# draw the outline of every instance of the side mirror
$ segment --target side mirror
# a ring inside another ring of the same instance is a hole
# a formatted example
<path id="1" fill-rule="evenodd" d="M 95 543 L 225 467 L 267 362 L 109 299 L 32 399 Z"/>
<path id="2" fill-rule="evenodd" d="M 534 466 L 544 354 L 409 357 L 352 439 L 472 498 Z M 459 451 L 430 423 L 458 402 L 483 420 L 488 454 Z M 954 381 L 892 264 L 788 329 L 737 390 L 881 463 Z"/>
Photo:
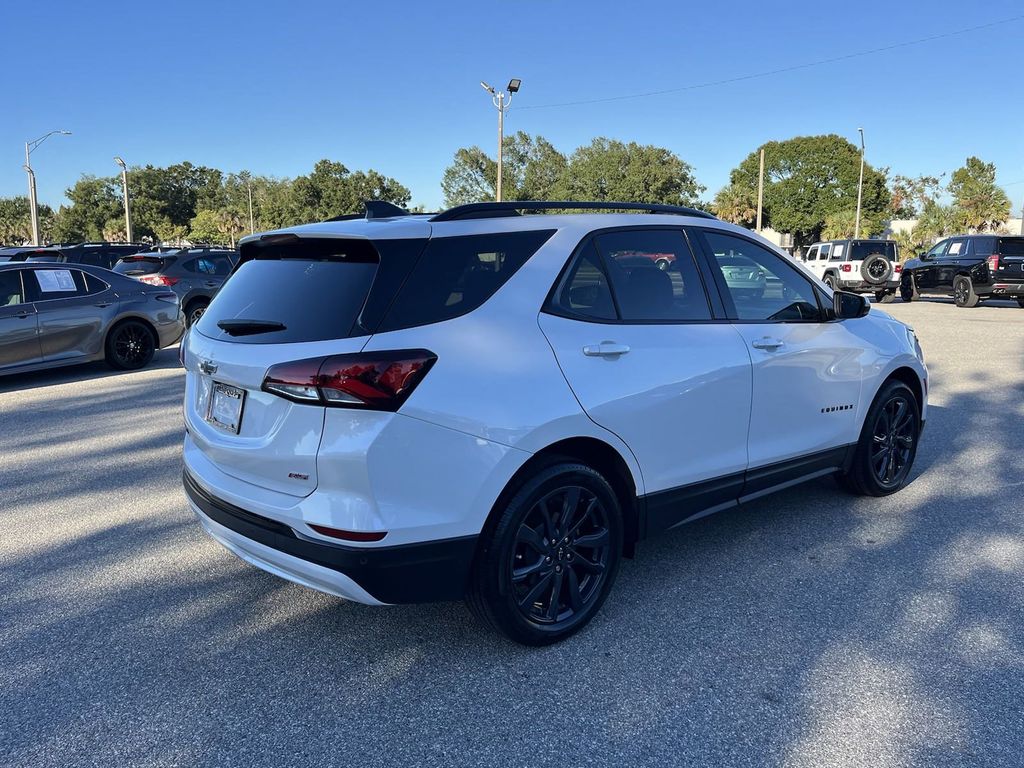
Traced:
<path id="1" fill-rule="evenodd" d="M 866 316 L 870 310 L 870 305 L 867 299 L 860 295 L 855 293 L 836 290 L 833 294 L 833 307 L 835 315 L 839 320 L 850 319 L 854 319 Z"/>

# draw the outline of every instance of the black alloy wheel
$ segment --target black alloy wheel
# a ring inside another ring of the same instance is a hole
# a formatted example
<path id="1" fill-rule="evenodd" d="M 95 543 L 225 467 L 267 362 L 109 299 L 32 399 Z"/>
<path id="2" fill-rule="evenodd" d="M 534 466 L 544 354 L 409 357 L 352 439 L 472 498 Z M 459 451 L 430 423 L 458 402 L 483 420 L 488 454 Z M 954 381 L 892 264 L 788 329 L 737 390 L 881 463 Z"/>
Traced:
<path id="1" fill-rule="evenodd" d="M 871 467 L 879 484 L 884 487 L 899 487 L 909 470 L 916 439 L 916 428 L 915 417 L 916 403 L 912 403 L 905 393 L 900 392 L 891 395 L 878 414 L 873 430 L 871 456 Z"/>
<path id="2" fill-rule="evenodd" d="M 977 306 L 981 299 L 975 294 L 971 280 L 967 277 L 962 275 L 955 278 L 953 288 L 953 295 L 954 301 L 957 307 L 966 308 L 971 308 Z"/>
<path id="3" fill-rule="evenodd" d="M 142 368 L 152 360 L 155 352 L 155 341 L 152 331 L 140 321 L 129 320 L 122 323 L 114 328 L 108 336 L 106 344 L 106 360 L 112 367 L 123 370 L 132 370 Z"/>
<path id="4" fill-rule="evenodd" d="M 900 380 L 890 380 L 882 387 L 868 411 L 859 439 L 847 469 L 838 476 L 839 482 L 851 492 L 859 495 L 882 496 L 896 492 L 906 484 L 915 458 L 921 429 L 920 406 L 912 390 Z"/>
<path id="5" fill-rule="evenodd" d="M 610 591 L 616 575 L 622 551 L 623 526 L 619 500 L 607 480 L 591 467 L 566 460 L 541 467 L 500 499 L 481 536 L 466 601 L 477 616 L 516 642 L 536 646 L 558 642 L 579 630 L 594 617 Z"/>
<path id="6" fill-rule="evenodd" d="M 595 493 L 581 486 L 564 486 L 551 491 L 534 504 L 519 527 L 511 558 L 508 564 L 515 602 L 525 618 L 531 622 L 552 625 L 569 620 L 595 598 L 606 575 L 611 553 L 611 539 L 607 511 Z"/>

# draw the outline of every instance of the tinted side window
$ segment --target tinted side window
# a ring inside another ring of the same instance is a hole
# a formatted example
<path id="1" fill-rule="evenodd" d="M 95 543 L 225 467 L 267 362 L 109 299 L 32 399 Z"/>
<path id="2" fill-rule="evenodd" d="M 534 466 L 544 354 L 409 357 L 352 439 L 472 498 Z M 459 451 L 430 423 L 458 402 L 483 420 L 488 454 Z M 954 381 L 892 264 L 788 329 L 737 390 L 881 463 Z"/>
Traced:
<path id="1" fill-rule="evenodd" d="M 994 251 L 996 238 L 981 237 L 979 238 L 973 238 L 970 242 L 971 251 L 973 255 L 982 256 L 990 256 Z"/>
<path id="2" fill-rule="evenodd" d="M 703 283 L 682 232 L 675 230 L 639 229 L 600 234 L 595 240 L 604 262 L 618 306 L 621 319 L 628 321 L 687 321 L 712 319 Z"/>
<path id="3" fill-rule="evenodd" d="M 32 301 L 47 301 L 88 295 L 90 291 L 86 285 L 85 278 L 82 272 L 76 269 L 35 269 L 27 272 L 24 281 L 28 299 Z"/>
<path id="4" fill-rule="evenodd" d="M 21 280 L 21 270 L 7 270 L 0 272 L 0 307 L 20 304 L 24 302 L 24 298 Z"/>
<path id="5" fill-rule="evenodd" d="M 555 305 L 561 310 L 572 315 L 607 320 L 616 320 L 617 315 L 608 280 L 592 240 L 580 251 L 571 267 Z"/>
<path id="6" fill-rule="evenodd" d="M 725 287 L 735 307 L 736 317 L 741 320 L 759 321 L 820 321 L 822 317 L 813 286 L 782 257 L 759 245 L 740 237 L 704 229 L 704 236 L 722 276 Z"/>
<path id="7" fill-rule="evenodd" d="M 381 332 L 439 322 L 465 314 L 479 307 L 497 291 L 553 234 L 554 230 L 533 231 L 438 238 L 430 240 L 377 330 Z"/>

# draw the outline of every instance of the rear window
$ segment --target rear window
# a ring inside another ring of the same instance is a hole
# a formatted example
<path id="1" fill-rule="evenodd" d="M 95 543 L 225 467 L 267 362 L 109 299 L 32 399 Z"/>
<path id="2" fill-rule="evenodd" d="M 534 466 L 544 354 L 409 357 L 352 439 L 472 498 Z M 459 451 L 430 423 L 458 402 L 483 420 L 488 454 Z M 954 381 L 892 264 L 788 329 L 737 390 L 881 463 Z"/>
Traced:
<path id="1" fill-rule="evenodd" d="M 555 230 L 542 230 L 431 239 L 377 330 L 388 331 L 439 322 L 471 312 L 487 300 L 551 237 Z"/>
<path id="2" fill-rule="evenodd" d="M 114 272 L 128 276 L 135 276 L 155 273 L 161 271 L 165 264 L 165 260 L 160 258 L 146 258 L 142 259 L 127 259 L 119 261 L 113 268 Z"/>
<path id="3" fill-rule="evenodd" d="M 998 252 L 1001 256 L 1024 257 L 1024 238 L 1000 238 Z"/>
<path id="4" fill-rule="evenodd" d="M 367 333 L 356 324 L 378 270 L 378 255 L 373 246 L 366 240 L 331 239 L 281 247 L 261 247 L 256 257 L 243 262 L 225 283 L 195 327 L 203 336 L 238 343 L 294 343 L 343 338 Z M 230 335 L 216 324 L 225 320 L 253 320 L 282 323 L 284 329 L 248 335 Z"/>
<path id="5" fill-rule="evenodd" d="M 864 241 L 860 242 L 852 242 L 850 250 L 850 261 L 862 261 L 873 255 L 879 254 L 884 256 L 891 261 L 895 261 L 895 242 L 891 241 L 883 241 L 867 242 Z"/>

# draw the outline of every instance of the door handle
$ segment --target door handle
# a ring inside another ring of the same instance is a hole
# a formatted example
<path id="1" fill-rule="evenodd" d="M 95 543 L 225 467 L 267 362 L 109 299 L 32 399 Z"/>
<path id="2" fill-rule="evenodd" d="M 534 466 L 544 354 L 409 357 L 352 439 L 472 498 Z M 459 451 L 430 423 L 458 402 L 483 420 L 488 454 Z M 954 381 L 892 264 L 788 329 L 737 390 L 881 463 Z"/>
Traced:
<path id="1" fill-rule="evenodd" d="M 20 312 L 14 315 L 14 316 L 20 319 L 25 319 L 31 316 L 34 313 L 28 312 Z"/>
<path id="2" fill-rule="evenodd" d="M 766 337 L 752 341 L 750 346 L 760 350 L 774 351 L 784 346 L 784 342 L 780 340 Z"/>
<path id="3" fill-rule="evenodd" d="M 587 356 L 613 357 L 617 357 L 630 351 L 630 347 L 626 345 L 616 343 L 612 341 L 603 341 L 599 344 L 595 345 L 588 345 L 583 347 L 583 353 Z"/>
<path id="4" fill-rule="evenodd" d="M 110 306 L 113 302 L 98 302 L 93 305 L 100 308 L 105 308 Z"/>
<path id="5" fill-rule="evenodd" d="M 212 281 L 206 281 L 205 286 L 205 287 L 210 288 L 216 288 L 218 284 L 216 282 Z"/>

